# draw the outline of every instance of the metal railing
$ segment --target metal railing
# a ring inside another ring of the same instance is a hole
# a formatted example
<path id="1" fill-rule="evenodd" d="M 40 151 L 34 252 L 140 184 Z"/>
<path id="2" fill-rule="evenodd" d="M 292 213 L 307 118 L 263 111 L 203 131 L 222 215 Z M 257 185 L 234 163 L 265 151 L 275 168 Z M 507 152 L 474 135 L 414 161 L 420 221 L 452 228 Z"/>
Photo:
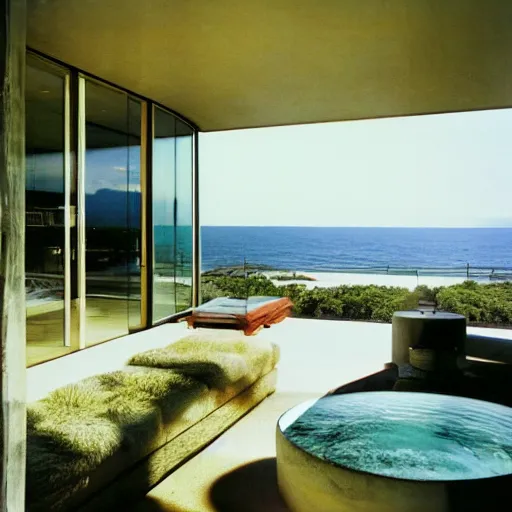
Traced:
<path id="1" fill-rule="evenodd" d="M 41 208 L 36 208 L 36 211 L 27 211 L 25 214 L 25 221 L 27 227 L 33 227 L 37 226 L 48 227 L 52 226 L 59 227 L 64 227 L 64 210 L 57 208 L 49 208 L 45 209 Z"/>
<path id="2" fill-rule="evenodd" d="M 370 274 L 423 277 L 458 277 L 470 280 L 478 280 L 505 281 L 512 280 L 512 267 L 484 266 L 474 266 L 467 264 L 463 266 L 453 266 L 419 267 L 392 265 L 380 266 L 333 266 L 329 268 L 304 268 L 301 272 Z M 243 277 L 247 274 L 254 274 L 272 271 L 288 274 L 299 273 L 299 272 L 282 268 L 273 268 L 267 265 L 245 262 L 245 264 L 238 264 L 222 266 L 212 269 L 204 270 L 202 274 L 211 275 L 229 275 L 235 277 Z"/>
<path id="3" fill-rule="evenodd" d="M 393 266 L 391 265 L 385 266 L 347 267 L 342 267 L 330 269 L 329 272 L 349 273 L 360 273 L 394 275 L 425 276 L 461 277 L 469 279 L 512 280 L 512 267 L 472 266 L 468 264 L 466 266 L 456 267 L 423 267 Z"/>

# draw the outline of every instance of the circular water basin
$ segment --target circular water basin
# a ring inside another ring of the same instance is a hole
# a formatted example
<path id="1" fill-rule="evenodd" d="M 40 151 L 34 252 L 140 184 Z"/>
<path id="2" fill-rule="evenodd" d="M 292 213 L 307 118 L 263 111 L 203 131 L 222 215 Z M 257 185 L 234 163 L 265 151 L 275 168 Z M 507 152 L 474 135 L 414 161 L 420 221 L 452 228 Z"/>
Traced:
<path id="1" fill-rule="evenodd" d="M 304 403 L 288 411 L 279 419 L 277 429 L 278 474 L 280 487 L 285 498 L 291 493 L 305 494 L 299 501 L 308 501 L 307 494 L 325 495 L 330 504 L 316 510 L 337 510 L 335 503 L 341 504 L 339 510 L 389 510 L 380 501 L 386 499 L 391 510 L 455 510 L 454 503 L 465 501 L 465 511 L 470 509 L 469 496 L 474 503 L 477 489 L 484 493 L 489 491 L 496 495 L 496 486 L 510 485 L 512 470 L 512 409 L 492 403 L 445 395 L 399 392 L 367 392 L 330 396 Z M 304 510 L 292 496 L 291 510 Z M 412 503 L 417 498 L 424 503 Z M 480 486 L 483 481 L 488 490 Z"/>

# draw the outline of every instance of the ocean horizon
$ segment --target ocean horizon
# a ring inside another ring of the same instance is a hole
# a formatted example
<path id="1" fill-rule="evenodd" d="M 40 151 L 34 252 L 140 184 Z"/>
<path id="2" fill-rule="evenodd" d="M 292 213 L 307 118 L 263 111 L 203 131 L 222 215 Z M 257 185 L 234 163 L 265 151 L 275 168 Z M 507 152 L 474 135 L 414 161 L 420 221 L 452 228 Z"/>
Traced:
<path id="1" fill-rule="evenodd" d="M 280 225 L 271 225 L 273 226 L 262 225 L 201 225 L 201 228 L 271 228 L 281 228 L 316 229 L 445 229 L 449 230 L 458 229 L 512 229 L 512 226 L 507 224 L 502 226 L 316 226 Z"/>
<path id="2" fill-rule="evenodd" d="M 348 268 L 354 268 L 397 267 L 422 269 L 435 268 L 463 268 L 467 266 L 487 268 L 512 268 L 512 228 L 506 227 L 312 227 L 287 226 L 201 226 L 202 270 L 210 270 L 217 267 L 243 265 L 244 261 L 252 265 L 261 265 L 283 270 L 298 271 L 336 272 Z"/>

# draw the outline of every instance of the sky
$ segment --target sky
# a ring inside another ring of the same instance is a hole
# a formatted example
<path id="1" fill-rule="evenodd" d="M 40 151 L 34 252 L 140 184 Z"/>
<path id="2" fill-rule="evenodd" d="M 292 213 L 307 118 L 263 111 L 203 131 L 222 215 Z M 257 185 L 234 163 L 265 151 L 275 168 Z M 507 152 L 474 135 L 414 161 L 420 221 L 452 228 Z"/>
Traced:
<path id="1" fill-rule="evenodd" d="M 407 117 L 231 131 L 200 134 L 199 142 L 200 188 L 200 221 L 202 225 L 257 226 L 359 226 L 440 227 L 512 227 L 512 142 L 512 109 Z"/>

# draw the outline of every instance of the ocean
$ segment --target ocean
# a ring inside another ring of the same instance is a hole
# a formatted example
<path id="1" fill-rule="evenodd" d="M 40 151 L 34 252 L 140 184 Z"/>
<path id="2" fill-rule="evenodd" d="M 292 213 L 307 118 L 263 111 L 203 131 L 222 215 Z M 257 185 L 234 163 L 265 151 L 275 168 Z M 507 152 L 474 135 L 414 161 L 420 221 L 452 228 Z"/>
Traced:
<path id="1" fill-rule="evenodd" d="M 205 226 L 201 228 L 202 266 L 203 271 L 222 266 L 243 265 L 244 259 L 250 264 L 265 265 L 276 269 L 327 272 L 334 272 L 353 267 L 363 268 L 377 267 L 440 268 L 463 268 L 468 264 L 472 267 L 501 268 L 512 268 L 512 228 L 372 228 L 274 227 L 217 227 Z"/>

